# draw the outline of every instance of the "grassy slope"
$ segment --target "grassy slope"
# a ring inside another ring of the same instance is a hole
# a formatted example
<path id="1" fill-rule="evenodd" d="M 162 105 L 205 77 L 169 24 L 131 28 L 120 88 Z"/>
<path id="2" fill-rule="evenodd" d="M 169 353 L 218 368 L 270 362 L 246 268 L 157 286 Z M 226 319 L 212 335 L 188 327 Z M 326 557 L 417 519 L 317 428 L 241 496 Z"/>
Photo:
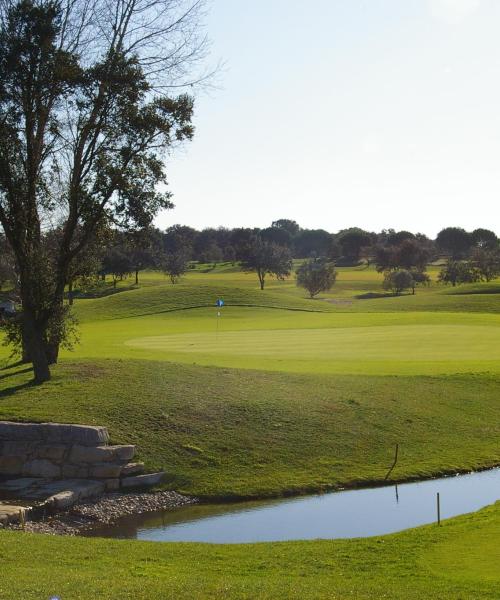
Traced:
<path id="1" fill-rule="evenodd" d="M 115 600 L 204 598 L 225 599 L 298 599 L 325 598 L 435 600 L 497 599 L 500 585 L 500 503 L 474 514 L 444 522 L 441 528 L 428 526 L 381 538 L 349 540 L 218 546 L 198 544 L 162 544 L 75 538 L 59 538 L 0 532 L 0 558 L 2 569 L 0 580 L 0 599 L 36 600 L 54 595 L 70 600 Z"/>
<path id="2" fill-rule="evenodd" d="M 401 445 L 400 462 L 393 475 L 397 478 L 431 475 L 443 471 L 477 467 L 500 462 L 498 404 L 500 381 L 499 376 L 470 374 L 433 377 L 312 375 L 198 367 L 161 362 L 125 360 L 99 360 L 91 362 L 64 362 L 55 369 L 54 380 L 42 387 L 21 387 L 29 381 L 30 372 L 4 371 L 4 391 L 0 399 L 0 418 L 90 422 L 109 426 L 114 441 L 136 443 L 149 466 L 166 468 L 174 488 L 206 496 L 249 496 L 279 494 L 286 491 L 297 492 L 353 482 L 382 479 L 391 463 L 395 442 Z"/>

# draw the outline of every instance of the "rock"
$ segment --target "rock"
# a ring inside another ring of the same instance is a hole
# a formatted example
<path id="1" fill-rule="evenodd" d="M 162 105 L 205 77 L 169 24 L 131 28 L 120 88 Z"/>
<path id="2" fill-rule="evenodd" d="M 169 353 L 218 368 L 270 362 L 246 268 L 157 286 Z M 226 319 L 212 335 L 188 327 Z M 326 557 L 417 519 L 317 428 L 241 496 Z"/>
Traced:
<path id="1" fill-rule="evenodd" d="M 89 474 L 89 470 L 87 466 L 68 464 L 67 463 L 62 465 L 61 472 L 62 477 L 77 478 L 87 478 Z"/>
<path id="2" fill-rule="evenodd" d="M 18 494 L 23 497 L 29 490 L 35 487 L 44 482 L 44 480 L 39 478 L 18 478 L 10 480 L 4 481 L 0 483 L 0 492 L 6 492 L 9 494 Z"/>
<path id="3" fill-rule="evenodd" d="M 58 462 L 63 460 L 64 457 L 67 450 L 67 446 L 61 444 L 59 445 L 41 445 L 36 448 L 35 453 L 38 458 L 47 459 Z"/>
<path id="4" fill-rule="evenodd" d="M 135 445 L 117 445 L 115 446 L 109 446 L 113 451 L 115 459 L 119 461 L 128 461 L 132 459 L 135 453 Z"/>
<path id="5" fill-rule="evenodd" d="M 130 488 L 134 488 L 151 487 L 160 484 L 165 476 L 165 472 L 160 472 L 156 473 L 133 476 L 131 477 L 126 477 L 121 479 L 121 487 L 126 489 Z"/>
<path id="6" fill-rule="evenodd" d="M 0 455 L 9 456 L 17 456 L 21 455 L 26 456 L 32 453 L 38 446 L 38 442 L 28 441 L 5 441 L 0 443 Z"/>
<path id="7" fill-rule="evenodd" d="M 45 459 L 36 459 L 25 463 L 23 469 L 23 475 L 38 477 L 49 478 L 56 478 L 61 476 L 61 467 Z"/>
<path id="8" fill-rule="evenodd" d="M 94 447 L 74 445 L 71 450 L 69 458 L 69 461 L 73 463 L 98 463 L 116 461 L 127 461 L 132 458 L 135 452 L 135 446 L 129 445 L 104 446 Z"/>
<path id="9" fill-rule="evenodd" d="M 117 478 L 121 475 L 122 465 L 118 464 L 108 463 L 104 463 L 99 465 L 94 465 L 89 468 L 89 476 L 94 477 L 100 479 Z"/>
<path id="10" fill-rule="evenodd" d="M 31 423 L 20 423 L 0 421 L 0 440 L 5 440 L 9 441 L 13 440 L 26 441 L 37 441 L 42 440 L 42 432 L 40 425 Z"/>
<path id="11" fill-rule="evenodd" d="M 112 479 L 108 479 L 104 480 L 105 490 L 108 491 L 115 491 L 119 489 L 120 487 L 120 479 L 118 478 L 110 478 Z"/>
<path id="12" fill-rule="evenodd" d="M 144 471 L 144 463 L 140 462 L 136 462 L 134 463 L 129 463 L 123 466 L 121 473 L 122 477 L 128 477 L 134 475 L 142 474 Z"/>
<path id="13" fill-rule="evenodd" d="M 22 456 L 0 456 L 0 475 L 21 475 L 23 472 L 24 460 Z"/>
<path id="14" fill-rule="evenodd" d="M 79 498 L 79 494 L 74 491 L 68 490 L 66 491 L 60 492 L 54 495 L 47 500 L 46 504 L 49 505 L 56 510 L 64 510 L 69 508 L 77 502 Z"/>
<path id="15" fill-rule="evenodd" d="M 21 506 L 4 504 L 0 504 L 0 524 L 4 525 L 9 523 L 16 522 L 20 521 L 20 515 L 22 512 L 26 512 L 26 508 Z"/>
<path id="16" fill-rule="evenodd" d="M 62 442 L 68 444 L 78 444 L 84 446 L 95 446 L 106 445 L 109 441 L 108 431 L 105 427 L 97 426 L 74 425 L 54 423 L 45 423 L 40 426 L 43 432 L 42 435 L 43 439 L 49 442 Z"/>

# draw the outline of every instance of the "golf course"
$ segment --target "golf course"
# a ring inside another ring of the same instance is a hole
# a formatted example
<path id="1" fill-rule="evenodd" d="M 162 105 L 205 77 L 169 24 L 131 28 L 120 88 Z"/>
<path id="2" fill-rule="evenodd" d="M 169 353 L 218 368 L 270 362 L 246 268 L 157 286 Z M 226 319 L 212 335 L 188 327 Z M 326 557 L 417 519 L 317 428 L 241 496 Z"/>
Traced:
<path id="1" fill-rule="evenodd" d="M 175 286 L 156 271 L 142 272 L 138 286 L 126 278 L 98 298 L 76 298 L 74 308 L 79 321 L 79 342 L 72 351 L 64 350 L 49 382 L 34 387 L 31 370 L 9 358 L 10 349 L 2 347 L 0 420 L 52 421 L 108 426 L 113 443 L 135 444 L 148 468 L 166 471 L 165 487 L 212 502 L 283 496 L 382 483 L 399 444 L 399 460 L 389 479 L 400 482 L 491 467 L 500 464 L 500 281 L 450 287 L 436 283 L 437 267 L 430 267 L 431 285 L 418 287 L 415 294 L 394 295 L 381 293 L 382 275 L 366 265 L 340 268 L 333 290 L 309 300 L 291 277 L 284 281 L 270 280 L 261 292 L 255 274 L 242 273 L 236 264 L 224 263 L 217 266 L 197 265 Z M 70 598 L 362 598 L 497 598 L 500 584 L 500 508 L 500 503 L 466 516 L 380 538 L 225 546 L 50 537 L 16 532 L 0 532 L 0 598 L 37 598 L 55 595 Z M 103 574 L 113 569 L 112 581 Z"/>

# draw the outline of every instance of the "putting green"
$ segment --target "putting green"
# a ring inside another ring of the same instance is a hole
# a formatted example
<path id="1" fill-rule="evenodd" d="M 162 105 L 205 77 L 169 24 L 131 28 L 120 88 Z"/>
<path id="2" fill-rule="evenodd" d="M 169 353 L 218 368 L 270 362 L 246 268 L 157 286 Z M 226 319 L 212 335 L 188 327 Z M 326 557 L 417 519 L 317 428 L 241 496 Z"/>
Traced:
<path id="1" fill-rule="evenodd" d="M 208 365 L 289 371 L 333 373 L 432 374 L 500 370 L 500 327 L 483 325 L 429 324 L 423 325 L 396 325 L 311 329 L 275 329 L 188 333 L 140 337 L 127 340 L 125 344 L 130 347 L 160 353 L 170 360 Z"/>

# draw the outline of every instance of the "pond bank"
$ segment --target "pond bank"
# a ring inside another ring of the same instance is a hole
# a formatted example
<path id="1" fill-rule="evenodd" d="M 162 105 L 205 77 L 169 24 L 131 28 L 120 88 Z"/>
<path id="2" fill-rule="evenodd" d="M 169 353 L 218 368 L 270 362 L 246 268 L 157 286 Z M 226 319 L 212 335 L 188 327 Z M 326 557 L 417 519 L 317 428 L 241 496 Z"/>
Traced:
<path id="1" fill-rule="evenodd" d="M 197 503 L 198 499 L 185 496 L 173 491 L 128 494 L 116 493 L 105 494 L 100 497 L 76 504 L 70 509 L 40 519 L 28 521 L 23 525 L 17 523 L 8 525 L 5 529 L 20 530 L 35 533 L 42 533 L 54 535 L 77 535 L 84 530 L 100 525 L 112 525 L 121 518 L 141 515 L 146 513 L 169 510 Z"/>

